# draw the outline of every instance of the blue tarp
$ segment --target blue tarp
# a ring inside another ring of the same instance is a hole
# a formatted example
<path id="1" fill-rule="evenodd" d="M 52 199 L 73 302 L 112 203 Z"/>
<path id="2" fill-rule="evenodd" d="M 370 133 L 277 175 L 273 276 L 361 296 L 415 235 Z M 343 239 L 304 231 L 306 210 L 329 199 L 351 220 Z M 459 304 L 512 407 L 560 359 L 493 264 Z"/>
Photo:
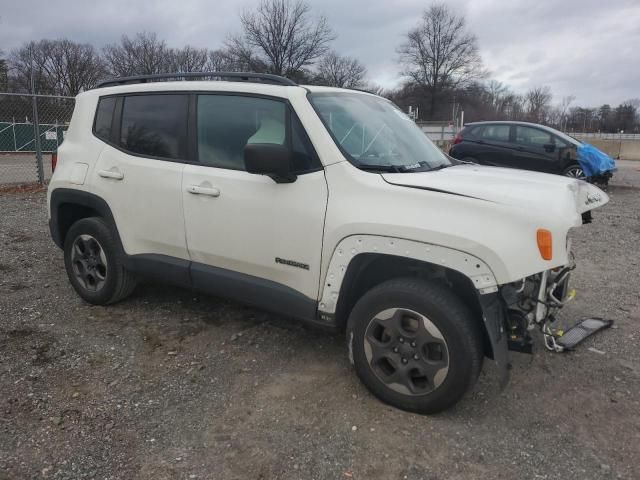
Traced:
<path id="1" fill-rule="evenodd" d="M 585 174 L 585 176 L 589 177 L 611 171 L 615 171 L 616 169 L 615 161 L 608 155 L 595 147 L 587 143 L 583 143 L 577 147 L 577 159 Z"/>

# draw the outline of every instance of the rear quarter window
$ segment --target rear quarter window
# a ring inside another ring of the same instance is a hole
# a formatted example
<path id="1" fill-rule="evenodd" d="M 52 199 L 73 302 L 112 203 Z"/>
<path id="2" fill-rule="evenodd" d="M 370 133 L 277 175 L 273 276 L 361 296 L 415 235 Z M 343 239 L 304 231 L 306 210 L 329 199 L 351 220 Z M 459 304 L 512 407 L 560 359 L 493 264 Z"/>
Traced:
<path id="1" fill-rule="evenodd" d="M 94 134 L 99 138 L 106 141 L 109 141 L 111 137 L 111 133 L 112 123 L 116 99 L 115 97 L 108 97 L 106 98 L 100 98 L 96 110 L 94 125 Z"/>

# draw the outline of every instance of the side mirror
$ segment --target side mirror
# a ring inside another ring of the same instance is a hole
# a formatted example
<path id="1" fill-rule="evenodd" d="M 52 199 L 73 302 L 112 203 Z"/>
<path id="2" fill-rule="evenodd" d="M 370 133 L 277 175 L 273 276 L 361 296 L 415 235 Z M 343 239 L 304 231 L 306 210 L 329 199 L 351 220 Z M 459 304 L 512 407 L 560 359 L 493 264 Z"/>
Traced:
<path id="1" fill-rule="evenodd" d="M 266 175 L 270 177 L 277 183 L 291 183 L 295 181 L 297 176 L 291 172 L 291 165 L 292 153 L 287 147 L 276 144 L 247 144 L 244 148 L 244 159 L 246 171 L 250 173 Z"/>
<path id="2" fill-rule="evenodd" d="M 555 151 L 555 144 L 551 144 L 546 144 L 543 146 L 546 152 L 551 152 Z"/>

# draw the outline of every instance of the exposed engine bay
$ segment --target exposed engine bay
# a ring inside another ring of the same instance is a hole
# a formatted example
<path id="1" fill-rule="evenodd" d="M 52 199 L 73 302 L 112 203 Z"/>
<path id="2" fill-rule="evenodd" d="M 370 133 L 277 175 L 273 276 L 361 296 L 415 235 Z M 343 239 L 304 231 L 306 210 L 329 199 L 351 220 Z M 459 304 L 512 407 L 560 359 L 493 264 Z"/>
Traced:
<path id="1" fill-rule="evenodd" d="M 573 258 L 568 265 L 527 277 L 518 282 L 503 286 L 500 291 L 508 310 L 507 322 L 508 322 L 509 350 L 531 353 L 532 347 L 532 341 L 528 332 L 538 326 L 543 335 L 546 349 L 558 352 L 563 351 L 564 347 L 556 341 L 558 337 L 558 332 L 552 329 L 556 314 L 563 306 L 575 297 L 575 291 L 569 289 L 569 282 L 571 271 L 576 267 Z"/>

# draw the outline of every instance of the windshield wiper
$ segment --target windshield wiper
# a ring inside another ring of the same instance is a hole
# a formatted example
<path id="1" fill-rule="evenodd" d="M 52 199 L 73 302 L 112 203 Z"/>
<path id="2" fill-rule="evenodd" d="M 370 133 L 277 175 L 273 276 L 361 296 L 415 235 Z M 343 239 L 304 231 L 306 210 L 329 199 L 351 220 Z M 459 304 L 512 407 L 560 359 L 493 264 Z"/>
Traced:
<path id="1" fill-rule="evenodd" d="M 450 167 L 454 166 L 451 164 L 441 164 L 434 167 L 430 168 L 424 171 L 435 171 Z"/>
<path id="2" fill-rule="evenodd" d="M 361 169 L 367 171 L 377 172 L 396 173 L 400 173 L 403 171 L 398 166 L 390 165 L 360 164 L 356 165 Z"/>

